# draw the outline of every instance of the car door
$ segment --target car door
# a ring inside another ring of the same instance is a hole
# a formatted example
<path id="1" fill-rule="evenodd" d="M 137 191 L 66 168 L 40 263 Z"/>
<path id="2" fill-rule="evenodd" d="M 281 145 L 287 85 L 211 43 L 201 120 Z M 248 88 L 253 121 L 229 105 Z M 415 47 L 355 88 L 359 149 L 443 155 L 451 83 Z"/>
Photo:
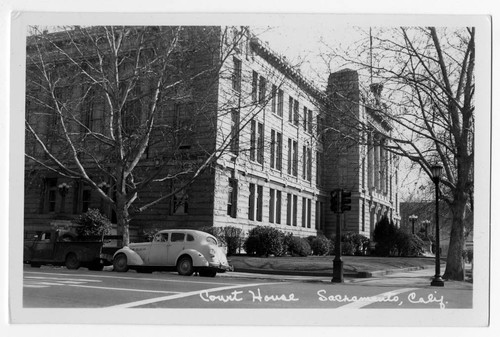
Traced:
<path id="1" fill-rule="evenodd" d="M 56 239 L 51 236 L 55 233 L 49 232 L 44 232 L 39 234 L 33 246 L 32 251 L 33 257 L 32 255 L 32 260 L 43 261 L 48 261 L 52 259 L 53 255 L 54 244 L 53 240 Z"/>
<path id="2" fill-rule="evenodd" d="M 185 233 L 183 232 L 172 232 L 170 237 L 170 241 L 169 243 L 167 257 L 169 266 L 175 266 L 177 257 L 182 250 L 184 250 L 185 242 Z"/>
<path id="3" fill-rule="evenodd" d="M 147 265 L 152 266 L 167 266 L 168 247 L 169 233 L 158 233 L 154 238 L 151 244 L 148 257 Z"/>

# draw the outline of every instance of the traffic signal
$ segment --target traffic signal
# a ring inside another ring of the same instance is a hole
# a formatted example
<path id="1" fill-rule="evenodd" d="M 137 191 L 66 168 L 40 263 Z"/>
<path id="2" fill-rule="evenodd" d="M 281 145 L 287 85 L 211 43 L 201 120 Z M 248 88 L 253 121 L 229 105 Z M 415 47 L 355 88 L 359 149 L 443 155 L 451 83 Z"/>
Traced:
<path id="1" fill-rule="evenodd" d="M 342 190 L 341 195 L 341 210 L 342 212 L 351 210 L 351 192 Z"/>
<path id="2" fill-rule="evenodd" d="M 330 192 L 331 198 L 331 210 L 335 213 L 339 213 L 340 211 L 340 204 L 339 200 L 340 194 L 338 190 L 337 190 Z"/>

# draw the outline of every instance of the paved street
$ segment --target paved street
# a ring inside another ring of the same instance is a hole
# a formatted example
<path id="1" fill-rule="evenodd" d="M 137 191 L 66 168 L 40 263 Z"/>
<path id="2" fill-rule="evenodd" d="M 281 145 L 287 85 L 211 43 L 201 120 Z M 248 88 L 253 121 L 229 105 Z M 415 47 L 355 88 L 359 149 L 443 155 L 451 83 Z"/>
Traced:
<path id="1" fill-rule="evenodd" d="M 383 278 L 357 279 L 347 279 L 344 284 L 334 284 L 323 278 L 311 278 L 268 276 L 237 273 L 228 273 L 212 278 L 179 276 L 175 273 L 160 273 L 144 274 L 132 272 L 120 273 L 109 271 L 95 272 L 82 268 L 75 270 L 52 267 L 32 268 L 25 265 L 23 285 L 23 304 L 25 308 L 217 308 L 398 308 L 442 308 L 472 308 L 472 288 L 470 284 L 458 283 L 449 283 L 443 288 L 430 287 L 427 278 L 410 273 L 397 274 Z"/>

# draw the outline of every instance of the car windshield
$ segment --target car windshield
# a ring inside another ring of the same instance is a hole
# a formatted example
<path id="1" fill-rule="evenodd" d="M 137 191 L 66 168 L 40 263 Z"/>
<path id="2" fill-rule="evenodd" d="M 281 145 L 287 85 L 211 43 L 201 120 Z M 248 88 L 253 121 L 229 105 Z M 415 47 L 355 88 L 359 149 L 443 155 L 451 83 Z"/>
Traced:
<path id="1" fill-rule="evenodd" d="M 207 242 L 208 242 L 214 245 L 217 245 L 217 240 L 215 238 L 211 237 L 208 237 L 206 238 Z"/>

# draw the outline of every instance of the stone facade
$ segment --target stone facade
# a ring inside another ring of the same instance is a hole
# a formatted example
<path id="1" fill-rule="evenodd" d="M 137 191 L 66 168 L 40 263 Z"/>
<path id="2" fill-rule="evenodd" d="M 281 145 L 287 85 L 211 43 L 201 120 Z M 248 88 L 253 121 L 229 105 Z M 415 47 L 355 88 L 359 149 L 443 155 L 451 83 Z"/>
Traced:
<path id="1" fill-rule="evenodd" d="M 371 98 L 361 92 L 357 72 L 348 70 L 331 74 L 326 93 L 319 90 L 266 45 L 245 30 L 243 39 L 235 46 L 229 42 L 239 31 L 235 27 L 220 35 L 213 43 L 221 46 L 221 54 L 227 53 L 216 82 L 207 94 L 205 82 L 198 83 L 190 94 L 197 97 L 202 93 L 209 97 L 208 118 L 188 137 L 191 144 L 204 144 L 204 149 L 224 149 L 223 154 L 203 175 L 178 196 L 166 200 L 133 218 L 131 225 L 139 234 L 143 228 L 197 228 L 205 226 L 234 226 L 247 231 L 258 225 L 272 226 L 299 236 L 316 235 L 320 232 L 330 235 L 335 232 L 336 218 L 330 207 L 330 191 L 341 187 L 352 192 L 352 210 L 342 214 L 343 228 L 370 237 L 376 221 L 385 214 L 399 222 L 396 159 L 384 149 L 385 136 L 392 130 L 376 111 L 381 106 L 367 101 Z M 113 212 L 88 188 L 70 179 L 58 177 L 40 169 L 27 162 L 25 198 L 25 230 L 33 230 L 49 225 L 55 220 L 69 220 L 89 208 L 99 208 L 113 218 Z M 164 146 L 152 147 L 143 163 L 144 167 L 153 166 L 168 156 Z M 145 203 L 159 194 L 167 193 L 175 187 L 162 183 L 151 185 L 150 191 L 142 195 L 138 204 Z M 172 165 L 186 165 L 206 158 L 192 147 Z M 164 122 L 170 124 L 178 106 L 172 105 L 163 113 Z M 332 131 L 335 125 L 343 128 L 342 135 L 349 135 L 352 143 Z M 192 61 L 200 68 L 207 64 L 200 56 Z M 69 183 L 69 191 L 63 193 L 60 183 Z M 359 125 L 368 126 L 360 130 L 356 129 Z"/>

